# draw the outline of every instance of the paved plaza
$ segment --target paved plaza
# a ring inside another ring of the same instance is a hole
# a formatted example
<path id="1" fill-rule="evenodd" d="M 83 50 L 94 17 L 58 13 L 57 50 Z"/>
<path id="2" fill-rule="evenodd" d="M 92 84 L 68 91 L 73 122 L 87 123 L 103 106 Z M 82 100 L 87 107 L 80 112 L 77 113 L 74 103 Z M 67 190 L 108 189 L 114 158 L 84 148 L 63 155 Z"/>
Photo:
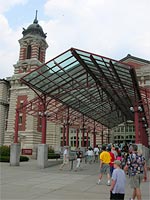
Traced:
<path id="1" fill-rule="evenodd" d="M 99 167 L 99 163 L 95 163 L 89 164 L 82 163 L 82 169 L 76 172 L 74 169 L 72 170 L 64 168 L 63 170 L 59 170 L 59 165 L 54 165 L 55 161 L 51 161 L 51 166 L 47 168 L 43 169 L 38 168 L 36 160 L 31 160 L 28 162 L 21 162 L 19 166 L 11 166 L 7 163 L 0 163 L 0 196 L 0 200 L 50 200 L 109 200 L 109 189 L 110 187 L 106 185 L 106 176 L 103 177 L 103 181 L 101 185 L 97 185 L 96 183 L 98 179 Z M 141 187 L 143 200 L 150 200 L 150 172 L 148 172 L 148 181 L 143 183 Z M 129 185 L 129 178 L 127 177 L 126 191 L 125 200 L 127 200 L 131 197 L 132 191 Z"/>

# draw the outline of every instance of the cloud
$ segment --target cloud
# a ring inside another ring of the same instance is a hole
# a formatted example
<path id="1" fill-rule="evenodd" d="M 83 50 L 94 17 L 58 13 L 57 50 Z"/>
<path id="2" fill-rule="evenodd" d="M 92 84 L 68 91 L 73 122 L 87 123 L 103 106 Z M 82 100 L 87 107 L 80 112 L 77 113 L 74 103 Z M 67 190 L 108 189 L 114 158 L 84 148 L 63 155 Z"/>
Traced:
<path id="1" fill-rule="evenodd" d="M 39 23 L 47 34 L 47 38 L 46 39 L 49 46 L 47 50 L 46 62 L 47 61 L 68 49 L 72 47 L 80 48 L 81 49 L 119 60 L 124 57 L 129 53 L 135 56 L 145 59 L 149 59 L 150 45 L 150 28 L 149 24 L 150 18 L 149 12 L 150 4 L 150 0 L 128 0 L 124 1 L 116 0 L 47 0 L 43 5 L 45 18 L 41 19 L 39 17 Z M 22 27 L 26 28 L 29 24 L 23 21 L 17 29 L 11 28 L 4 14 L 0 16 L 0 37 L 4 39 L 0 43 L 3 48 L 0 48 L 0 57 L 9 59 L 2 59 L 1 63 L 5 68 L 0 76 L 8 74 L 13 73 L 13 69 L 12 65 L 17 62 L 19 55 L 19 43 L 17 42 L 22 36 Z M 0 0 L 0 11 L 7 11 L 11 12 L 11 8 L 15 9 L 15 5 L 31 3 L 31 1 L 19 0 L 12 1 L 10 0 L 5 2 Z M 25 9 L 24 15 L 28 15 Z M 14 14 L 14 17 L 19 17 Z M 31 24 L 33 19 L 31 17 Z M 38 5 L 38 0 L 36 1 Z M 33 4 L 34 0 L 32 0 Z"/>
<path id="2" fill-rule="evenodd" d="M 7 11 L 13 7 L 19 4 L 25 4 L 29 1 L 27 0 L 0 0 L 0 12 L 1 14 Z"/>
<path id="3" fill-rule="evenodd" d="M 1 37 L 0 44 L 0 49 L 1 67 L 1 71 L 0 78 L 4 78 L 10 76 L 12 76 L 13 72 L 13 64 L 15 64 L 16 63 L 19 56 L 19 45 L 17 42 L 19 38 L 19 35 L 21 38 L 21 30 L 19 26 L 16 30 L 11 29 L 9 25 L 8 21 L 4 14 L 7 11 L 12 7 L 16 5 L 21 3 L 22 4 L 28 1 L 23 0 L 12 0 L 4 1 L 0 0 L 0 39 Z"/>
<path id="4" fill-rule="evenodd" d="M 142 56 L 144 56 L 144 51 L 149 52 L 149 46 L 145 49 L 144 43 L 150 43 L 150 37 L 146 38 L 142 37 L 145 27 L 147 27 L 147 32 L 150 32 L 150 27 L 147 26 L 149 23 L 150 18 L 149 13 L 150 2 L 146 0 L 142 1 L 136 0 L 131 1 L 129 0 L 124 1 L 116 0 L 70 0 L 72 1 L 65 0 L 61 0 L 61 4 L 59 0 L 49 0 L 45 5 L 45 13 L 50 17 L 50 21 L 42 25 L 48 34 L 48 40 L 53 47 L 48 50 L 50 56 L 54 52 L 56 52 L 74 46 L 83 49 L 91 51 L 108 56 L 114 56 L 119 58 L 119 56 L 125 56 L 120 52 L 126 52 L 131 51 L 136 54 L 139 50 L 135 48 L 144 48 Z"/>
<path id="5" fill-rule="evenodd" d="M 0 15 L 0 37 L 4 39 L 0 40 L 0 46 L 1 46 L 0 50 L 1 64 L 1 68 L 4 70 L 1 70 L 1 74 L 0 76 L 1 78 L 5 78 L 5 76 L 9 76 L 13 74 L 13 64 L 15 64 L 17 60 L 15 59 L 18 58 L 19 50 L 19 44 L 17 43 L 18 39 L 19 34 L 20 35 L 21 30 L 19 29 L 14 31 L 10 28 L 6 19 L 4 16 Z"/>

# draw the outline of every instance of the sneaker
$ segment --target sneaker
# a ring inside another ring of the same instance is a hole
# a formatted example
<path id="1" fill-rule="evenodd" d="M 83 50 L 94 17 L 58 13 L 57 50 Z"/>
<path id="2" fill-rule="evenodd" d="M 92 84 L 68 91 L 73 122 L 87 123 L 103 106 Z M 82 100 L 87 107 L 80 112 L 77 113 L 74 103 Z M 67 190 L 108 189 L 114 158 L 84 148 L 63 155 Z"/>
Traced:
<path id="1" fill-rule="evenodd" d="M 107 185 L 110 186 L 110 181 L 109 182 L 108 180 Z"/>
<path id="2" fill-rule="evenodd" d="M 99 186 L 101 182 L 99 179 L 97 183 Z"/>

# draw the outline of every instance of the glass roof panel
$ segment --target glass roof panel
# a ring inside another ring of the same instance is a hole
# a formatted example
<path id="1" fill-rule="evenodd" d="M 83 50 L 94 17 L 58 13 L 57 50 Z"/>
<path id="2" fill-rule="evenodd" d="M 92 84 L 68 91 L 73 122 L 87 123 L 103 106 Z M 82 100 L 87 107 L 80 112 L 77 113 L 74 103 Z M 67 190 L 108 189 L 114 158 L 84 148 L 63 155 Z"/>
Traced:
<path id="1" fill-rule="evenodd" d="M 109 127 L 113 127 L 119 123 L 123 120 L 118 113 L 120 112 L 123 117 L 130 120 L 133 120 L 133 114 L 129 112 L 129 107 L 135 102 L 135 97 L 139 97 L 138 92 L 138 88 L 135 90 L 133 90 L 133 84 L 136 79 L 135 75 L 130 71 L 131 67 L 123 63 L 102 56 L 87 52 L 77 49 L 72 48 L 51 60 L 36 70 L 28 74 L 22 78 L 22 81 L 30 87 L 40 91 L 41 92 L 48 95 L 48 96 L 58 100 L 63 104 L 72 108 L 86 116 L 88 116 L 99 123 L 103 123 Z"/>

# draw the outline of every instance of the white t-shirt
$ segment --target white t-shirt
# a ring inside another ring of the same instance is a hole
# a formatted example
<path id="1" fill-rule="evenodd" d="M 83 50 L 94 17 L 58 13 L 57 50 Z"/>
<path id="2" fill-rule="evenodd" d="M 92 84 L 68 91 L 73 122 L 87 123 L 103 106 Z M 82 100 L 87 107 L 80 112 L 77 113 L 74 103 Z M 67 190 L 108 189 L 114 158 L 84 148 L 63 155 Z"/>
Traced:
<path id="1" fill-rule="evenodd" d="M 95 147 L 94 150 L 95 155 L 98 155 L 99 154 L 99 150 L 98 147 Z"/>
<path id="2" fill-rule="evenodd" d="M 64 157 L 68 158 L 68 151 L 69 150 L 65 149 L 63 154 L 64 156 Z M 66 156 L 65 157 L 65 155 L 66 155 Z"/>
<path id="3" fill-rule="evenodd" d="M 88 152 L 88 156 L 93 156 L 94 155 L 93 150 L 88 150 L 87 154 Z"/>

